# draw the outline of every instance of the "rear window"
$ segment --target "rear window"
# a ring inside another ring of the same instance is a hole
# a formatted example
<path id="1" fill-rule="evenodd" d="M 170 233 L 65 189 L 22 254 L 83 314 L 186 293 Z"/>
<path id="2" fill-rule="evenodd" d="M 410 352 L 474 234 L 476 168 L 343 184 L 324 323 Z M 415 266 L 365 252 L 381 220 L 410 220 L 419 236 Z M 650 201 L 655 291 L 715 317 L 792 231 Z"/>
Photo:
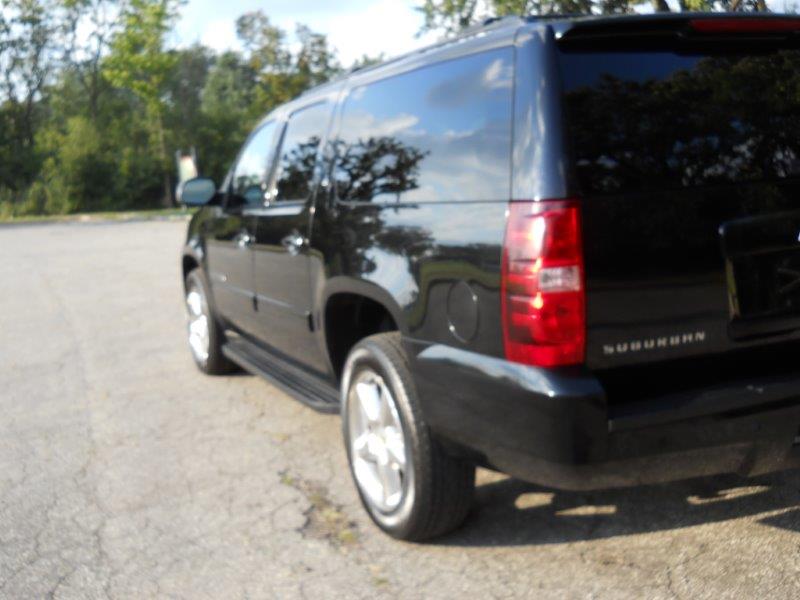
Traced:
<path id="1" fill-rule="evenodd" d="M 579 183 L 584 193 L 612 194 L 758 181 L 771 181 L 800 176 L 800 51 L 782 50 L 747 56 L 717 55 L 687 55 L 669 51 L 635 52 L 613 51 L 562 51 L 560 56 L 566 120 Z"/>

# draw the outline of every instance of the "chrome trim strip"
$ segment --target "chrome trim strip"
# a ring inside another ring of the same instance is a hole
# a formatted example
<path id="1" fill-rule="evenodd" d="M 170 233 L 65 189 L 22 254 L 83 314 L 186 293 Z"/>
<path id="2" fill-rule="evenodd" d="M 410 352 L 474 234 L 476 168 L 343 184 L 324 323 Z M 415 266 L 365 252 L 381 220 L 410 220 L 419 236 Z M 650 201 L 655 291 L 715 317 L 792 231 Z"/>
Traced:
<path id="1" fill-rule="evenodd" d="M 307 318 L 311 314 L 310 311 L 297 309 L 293 306 L 285 302 L 256 293 L 256 298 L 259 303 L 263 302 L 279 308 L 281 308 L 291 313 L 296 316 Z"/>

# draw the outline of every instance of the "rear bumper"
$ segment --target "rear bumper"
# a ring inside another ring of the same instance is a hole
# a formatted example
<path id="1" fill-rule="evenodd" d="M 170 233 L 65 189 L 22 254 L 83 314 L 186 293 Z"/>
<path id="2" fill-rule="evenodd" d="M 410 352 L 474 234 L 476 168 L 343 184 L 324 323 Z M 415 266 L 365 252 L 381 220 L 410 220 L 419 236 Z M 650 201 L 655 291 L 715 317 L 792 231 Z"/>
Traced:
<path id="1" fill-rule="evenodd" d="M 754 475 L 800 466 L 800 448 L 794 445 L 800 426 L 800 378 L 726 384 L 711 390 L 700 390 L 654 402 L 626 405 L 623 410 L 608 408 L 603 388 L 594 376 L 583 368 L 547 370 L 528 367 L 440 345 L 430 345 L 408 340 L 408 351 L 414 358 L 414 371 L 425 418 L 437 437 L 477 460 L 521 479 L 561 489 L 580 490 L 649 484 L 723 473 Z"/>

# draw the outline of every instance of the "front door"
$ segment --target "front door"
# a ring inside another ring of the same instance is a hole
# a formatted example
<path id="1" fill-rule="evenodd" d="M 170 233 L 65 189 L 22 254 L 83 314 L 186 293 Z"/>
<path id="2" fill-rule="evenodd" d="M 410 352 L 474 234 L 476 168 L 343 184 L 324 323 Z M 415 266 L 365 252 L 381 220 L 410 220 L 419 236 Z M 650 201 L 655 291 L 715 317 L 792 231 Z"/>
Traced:
<path id="1" fill-rule="evenodd" d="M 332 108 L 331 103 L 323 102 L 296 111 L 289 117 L 280 147 L 269 205 L 258 212 L 254 250 L 254 271 L 260 338 L 283 355 L 313 369 L 324 370 L 324 359 L 314 336 L 311 315 L 312 307 L 309 274 L 308 240 L 320 145 L 328 129 Z"/>
<path id="2" fill-rule="evenodd" d="M 241 211 L 231 212 L 221 209 L 216 218 L 211 221 L 206 238 L 206 246 L 208 273 L 216 314 L 230 327 L 245 331 L 252 329 L 253 295 L 252 283 L 253 271 L 252 252 L 248 244 L 248 219 L 242 215 Z"/>
<path id="3" fill-rule="evenodd" d="M 269 122 L 256 130 L 248 140 L 240 154 L 230 176 L 224 202 L 211 224 L 206 239 L 207 266 L 216 312 L 228 326 L 248 334 L 256 335 L 253 245 L 257 220 L 251 211 L 263 206 L 268 182 L 270 161 L 273 152 L 276 127 L 275 122 Z"/>

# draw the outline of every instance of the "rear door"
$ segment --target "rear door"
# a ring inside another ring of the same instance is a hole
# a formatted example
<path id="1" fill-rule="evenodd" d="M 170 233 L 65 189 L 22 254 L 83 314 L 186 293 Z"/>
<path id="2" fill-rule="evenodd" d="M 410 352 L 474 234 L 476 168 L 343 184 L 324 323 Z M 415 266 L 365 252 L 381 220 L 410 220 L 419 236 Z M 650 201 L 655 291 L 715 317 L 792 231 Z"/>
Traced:
<path id="1" fill-rule="evenodd" d="M 253 256 L 252 245 L 255 239 L 256 218 L 251 211 L 263 206 L 267 189 L 269 165 L 274 148 L 276 128 L 276 122 L 269 122 L 259 127 L 249 138 L 232 169 L 224 202 L 215 219 L 211 221 L 206 240 L 207 266 L 217 312 L 229 326 L 246 333 L 257 333 L 254 302 Z"/>
<path id="2" fill-rule="evenodd" d="M 255 224 L 254 266 L 259 338 L 283 355 L 312 368 L 324 369 L 324 359 L 313 333 L 309 271 L 308 239 L 315 189 L 319 178 L 318 164 L 321 145 L 328 129 L 333 106 L 332 102 L 324 101 L 297 110 L 289 116 L 277 156 L 275 175 L 268 206 L 258 211 Z"/>
<path id="3" fill-rule="evenodd" d="M 800 318 L 800 49 L 790 36 L 757 32 L 743 40 L 733 35 L 693 35 L 689 24 L 683 22 L 680 36 L 655 38 L 610 36 L 582 40 L 565 35 L 559 46 L 565 120 L 572 153 L 572 167 L 583 206 L 587 294 L 587 360 L 592 367 L 611 367 L 733 351 L 798 338 Z"/>

